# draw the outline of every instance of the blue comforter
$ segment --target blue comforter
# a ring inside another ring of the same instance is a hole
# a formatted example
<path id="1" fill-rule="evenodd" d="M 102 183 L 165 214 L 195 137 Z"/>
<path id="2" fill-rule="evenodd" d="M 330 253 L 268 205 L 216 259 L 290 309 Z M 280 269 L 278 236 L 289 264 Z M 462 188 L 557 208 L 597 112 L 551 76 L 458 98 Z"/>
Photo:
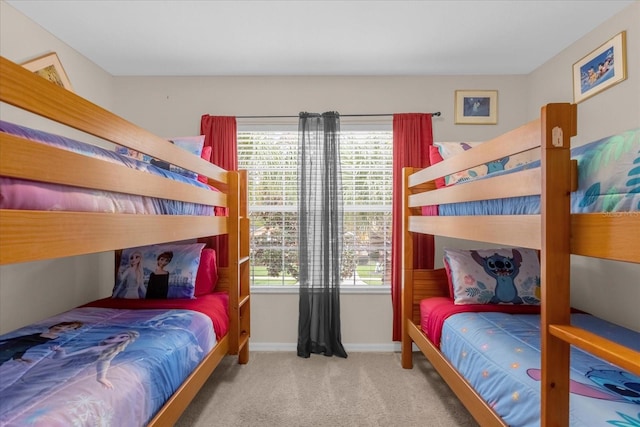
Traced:
<path id="1" fill-rule="evenodd" d="M 502 418 L 509 426 L 532 427 L 540 425 L 540 315 L 526 314 L 489 313 L 459 313 L 448 318 L 444 323 L 441 341 L 441 349 L 443 353 L 481 396 Z M 640 378 L 588 353 L 572 347 L 570 377 L 570 426 L 640 426 Z M 613 324 L 587 314 L 572 314 L 572 324 L 595 333 L 640 352 L 640 333 Z"/>

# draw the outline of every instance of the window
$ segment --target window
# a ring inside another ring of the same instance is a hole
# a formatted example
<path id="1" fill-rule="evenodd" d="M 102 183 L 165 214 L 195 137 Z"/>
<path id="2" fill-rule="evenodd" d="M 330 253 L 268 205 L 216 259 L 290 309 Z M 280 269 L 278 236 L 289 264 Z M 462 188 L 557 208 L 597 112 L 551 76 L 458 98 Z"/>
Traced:
<path id="1" fill-rule="evenodd" d="M 238 157 L 239 167 L 248 171 L 248 182 L 249 214 L 251 221 L 251 283 L 253 287 L 278 286 L 297 286 L 298 269 L 297 258 L 297 130 L 240 131 L 238 133 Z M 343 286 L 390 286 L 392 177 L 392 130 L 375 131 L 341 130 L 341 156 L 344 198 L 344 219 Z"/>

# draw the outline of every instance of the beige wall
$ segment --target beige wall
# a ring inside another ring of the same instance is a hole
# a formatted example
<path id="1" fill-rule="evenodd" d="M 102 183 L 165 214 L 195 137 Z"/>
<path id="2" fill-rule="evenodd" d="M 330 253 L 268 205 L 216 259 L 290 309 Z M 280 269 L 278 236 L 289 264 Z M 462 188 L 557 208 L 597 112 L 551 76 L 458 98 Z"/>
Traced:
<path id="1" fill-rule="evenodd" d="M 619 131 L 640 126 L 640 71 L 640 1 L 633 4 L 567 48 L 533 72 L 527 78 L 527 117 L 532 118 L 538 114 L 539 106 L 547 102 L 565 102 L 573 100 L 572 65 L 593 50 L 623 30 L 627 32 L 627 79 L 620 83 L 578 104 L 578 133 L 572 143 L 580 145 L 612 134 Z"/>
<path id="2" fill-rule="evenodd" d="M 321 112 L 331 110 L 346 114 L 442 111 L 442 116 L 434 119 L 434 137 L 438 140 L 458 139 L 463 140 L 484 140 L 503 132 L 526 119 L 526 106 L 521 102 L 526 93 L 526 76 L 505 76 L 353 77 L 295 77 L 116 77 L 114 110 L 119 114 L 156 133 L 166 136 L 198 133 L 201 115 L 296 115 L 301 111 Z M 454 93 L 455 89 L 497 89 L 499 93 L 499 123 L 495 126 L 453 126 Z M 297 120 L 292 118 L 291 123 L 297 126 Z"/>
<path id="3" fill-rule="evenodd" d="M 160 135 L 169 136 L 198 134 L 201 114 L 230 115 L 295 115 L 300 111 L 319 111 L 336 110 L 344 114 L 442 111 L 442 117 L 434 118 L 434 136 L 436 140 L 482 141 L 499 134 L 537 115 L 540 105 L 547 102 L 571 101 L 571 63 L 625 27 L 629 33 L 628 51 L 638 51 L 638 4 L 632 5 L 633 16 L 622 13 L 528 76 L 326 77 L 112 77 L 0 0 L 0 53 L 18 63 L 51 50 L 57 52 L 77 93 Z M 110 293 L 112 277 L 112 255 L 102 254 L 67 259 L 2 267 L 0 271 L 0 333 Z M 341 302 L 343 343 L 350 349 L 391 349 L 391 303 L 389 294 L 345 294 Z M 252 302 L 252 340 L 254 348 L 294 348 L 297 337 L 297 296 L 292 294 L 267 294 L 255 293 Z M 455 89 L 497 89 L 499 93 L 499 123 L 494 126 L 453 125 L 453 99 Z M 605 128 L 592 124 L 598 131 L 581 126 L 579 130 L 587 142 L 589 133 L 602 136 L 634 126 L 632 119 L 621 119 L 620 115 L 633 116 L 637 127 L 639 109 L 621 89 L 632 89 L 638 94 L 638 77 L 630 73 L 629 80 L 580 105 L 579 114 L 591 114 L 602 97 L 622 98 L 630 111 L 619 113 L 620 107 L 612 108 L 607 119 L 616 123 Z M 608 309 L 603 316 L 640 330 L 636 310 L 620 310 L 603 303 Z M 18 113 L 3 106 L 0 112 L 5 120 L 19 120 Z M 96 278 L 100 280 L 97 288 L 82 286 Z M 630 71 L 634 60 L 637 68 L 638 54 L 629 55 Z M 591 261 L 589 269 L 601 268 L 599 261 Z M 623 305 L 626 297 L 618 295 Z"/>

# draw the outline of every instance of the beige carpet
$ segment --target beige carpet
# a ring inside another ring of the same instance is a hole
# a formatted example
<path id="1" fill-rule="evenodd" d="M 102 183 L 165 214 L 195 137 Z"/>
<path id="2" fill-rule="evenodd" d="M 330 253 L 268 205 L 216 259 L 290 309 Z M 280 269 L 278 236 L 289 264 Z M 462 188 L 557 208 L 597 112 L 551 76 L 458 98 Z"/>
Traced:
<path id="1" fill-rule="evenodd" d="M 347 359 L 314 355 L 307 359 L 298 358 L 294 352 L 251 352 L 248 365 L 238 365 L 236 358 L 227 356 L 221 363 L 177 423 L 177 427 L 210 426 L 378 426 L 427 426 L 431 427 L 478 426 L 421 353 L 414 354 L 414 369 L 401 369 L 399 353 L 350 353 Z"/>

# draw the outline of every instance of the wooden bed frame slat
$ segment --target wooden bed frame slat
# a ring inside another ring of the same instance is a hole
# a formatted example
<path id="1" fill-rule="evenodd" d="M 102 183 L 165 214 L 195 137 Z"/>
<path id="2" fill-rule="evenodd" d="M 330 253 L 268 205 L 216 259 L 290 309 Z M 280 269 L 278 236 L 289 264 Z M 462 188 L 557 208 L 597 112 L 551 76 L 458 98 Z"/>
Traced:
<path id="1" fill-rule="evenodd" d="M 170 159 L 170 163 L 204 175 L 217 182 L 225 184 L 227 171 L 202 159 L 196 158 L 190 153 L 143 129 L 73 93 L 40 77 L 3 57 L 0 57 L 0 99 L 7 103 L 103 139 L 141 152 L 162 160 Z"/>
<path id="2" fill-rule="evenodd" d="M 498 244 L 527 247 L 535 249 L 541 249 L 539 215 L 523 215 L 513 216 L 492 215 L 486 216 L 449 217 L 445 216 L 424 217 L 414 216 L 409 219 L 409 231 L 427 234 L 436 234 L 442 236 L 494 243 Z"/>
<path id="3" fill-rule="evenodd" d="M 518 197 L 534 195 L 541 195 L 541 175 L 539 167 L 515 173 L 462 183 L 454 186 L 443 187 L 434 191 L 422 191 L 422 189 L 416 188 L 419 192 L 409 196 L 408 207 L 418 207 L 471 201 L 497 199 L 511 197 Z M 572 160 L 571 167 L 572 191 L 577 190 L 577 161 Z"/>
<path id="4" fill-rule="evenodd" d="M 421 351 L 429 360 L 434 367 L 471 414 L 482 427 L 505 427 L 506 425 L 502 420 L 482 398 L 477 393 L 440 352 L 426 337 L 417 325 L 410 324 L 408 333 Z"/>
<path id="5" fill-rule="evenodd" d="M 156 426 L 161 427 L 174 425 L 187 407 L 224 357 L 229 352 L 228 337 L 224 336 L 219 342 L 213 351 L 207 355 L 203 361 L 196 368 L 185 381 L 182 386 L 178 389 L 154 417 L 150 422 L 147 427 Z"/>
<path id="6" fill-rule="evenodd" d="M 0 132 L 0 152 L 4 153 L 0 159 L 0 175 L 9 177 L 26 179 L 93 189 L 160 198 L 166 198 L 168 193 L 174 195 L 173 200 L 216 206 L 227 206 L 227 197 L 225 193 L 212 191 L 177 181 L 173 181 L 121 165 L 108 162 L 72 152 L 59 149 Z"/>
<path id="7" fill-rule="evenodd" d="M 141 246 L 166 241 L 175 241 L 196 238 L 204 235 L 227 234 L 227 229 L 225 217 L 138 215 L 66 212 L 52 212 L 9 210 L 0 210 L 0 265 L 22 262 L 102 252 L 121 248 Z M 131 227 L 137 231 L 134 235 Z"/>
<path id="8" fill-rule="evenodd" d="M 419 183 L 426 181 L 432 181 L 440 177 L 468 169 L 508 156 L 516 154 L 536 148 L 540 146 L 540 119 L 530 122 L 520 127 L 498 137 L 483 143 L 483 150 L 468 150 L 454 157 L 447 159 L 430 167 L 418 171 L 409 178 L 408 186 L 413 187 Z"/>
<path id="9" fill-rule="evenodd" d="M 572 254 L 627 262 L 640 263 L 640 228 L 638 224 L 640 213 L 636 212 L 628 213 L 607 213 L 575 214 L 571 216 L 571 250 Z"/>
<path id="10" fill-rule="evenodd" d="M 514 173 L 448 187 L 444 187 L 440 189 L 416 194 L 409 197 L 409 206 L 414 207 L 461 202 L 492 199 L 498 199 L 508 197 L 520 197 L 540 194 L 540 170 L 536 168 Z M 478 196 L 483 194 L 485 197 Z"/>
<path id="11" fill-rule="evenodd" d="M 580 328 L 568 325 L 549 325 L 549 330 L 551 334 L 565 341 L 612 363 L 635 374 L 640 376 L 640 359 L 637 352 L 600 336 Z"/>

